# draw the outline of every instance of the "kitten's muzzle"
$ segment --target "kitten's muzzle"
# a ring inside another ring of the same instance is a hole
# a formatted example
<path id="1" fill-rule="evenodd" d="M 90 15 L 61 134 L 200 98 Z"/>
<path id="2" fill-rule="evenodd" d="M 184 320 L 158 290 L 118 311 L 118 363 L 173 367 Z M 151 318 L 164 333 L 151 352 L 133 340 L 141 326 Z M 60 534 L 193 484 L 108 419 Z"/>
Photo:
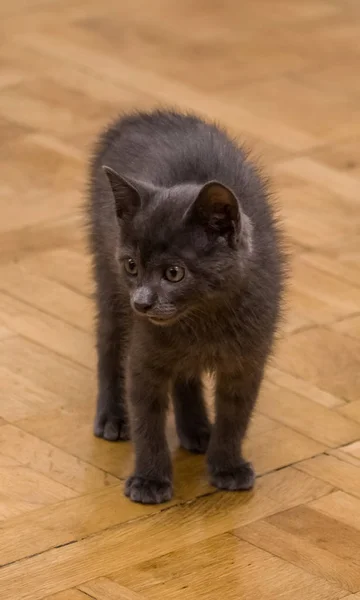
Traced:
<path id="1" fill-rule="evenodd" d="M 143 287 L 139 287 L 134 293 L 131 299 L 131 304 L 134 311 L 139 314 L 144 315 L 148 313 L 153 307 L 155 302 L 155 296 L 149 288 Z"/>
<path id="2" fill-rule="evenodd" d="M 178 311 L 174 310 L 174 307 L 166 306 L 166 307 L 158 305 L 158 300 L 156 294 L 150 289 L 145 287 L 137 288 L 131 298 L 131 306 L 134 312 L 141 317 L 145 317 L 155 324 L 166 324 L 171 322 L 178 317 Z"/>

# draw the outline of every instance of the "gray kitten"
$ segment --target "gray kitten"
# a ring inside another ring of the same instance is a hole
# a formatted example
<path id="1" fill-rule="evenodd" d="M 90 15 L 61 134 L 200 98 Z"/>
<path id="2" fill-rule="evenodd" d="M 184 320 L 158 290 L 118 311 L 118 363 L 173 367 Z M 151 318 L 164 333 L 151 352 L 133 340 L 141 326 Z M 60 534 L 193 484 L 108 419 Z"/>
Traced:
<path id="1" fill-rule="evenodd" d="M 279 317 L 285 269 L 285 259 L 280 233 L 270 206 L 264 181 L 244 153 L 221 129 L 194 116 L 158 111 L 148 114 L 133 114 L 116 121 L 100 138 L 92 165 L 89 205 L 90 238 L 93 256 L 97 306 L 98 398 L 94 434 L 110 441 L 129 439 L 128 412 L 136 456 L 134 473 L 126 482 L 125 494 L 135 502 L 160 503 L 172 498 L 172 465 L 165 434 L 165 425 L 170 389 L 174 406 L 178 436 L 182 446 L 191 452 L 206 453 L 211 483 L 220 489 L 245 491 L 254 485 L 254 468 L 242 457 L 242 444 L 257 397 Z M 207 370 L 216 374 L 216 417 L 214 425 L 210 425 L 203 397 L 202 376 Z"/>

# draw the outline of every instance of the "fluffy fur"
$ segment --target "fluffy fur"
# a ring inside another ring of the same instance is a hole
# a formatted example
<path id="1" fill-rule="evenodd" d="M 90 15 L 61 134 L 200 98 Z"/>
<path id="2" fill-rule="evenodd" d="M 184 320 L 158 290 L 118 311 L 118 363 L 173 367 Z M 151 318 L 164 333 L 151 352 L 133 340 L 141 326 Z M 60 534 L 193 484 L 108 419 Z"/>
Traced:
<path id="1" fill-rule="evenodd" d="M 253 487 L 254 475 L 252 467 L 242 456 L 242 444 L 256 400 L 280 314 L 285 262 L 279 230 L 269 203 L 266 184 L 243 150 L 220 129 L 194 116 L 162 111 L 135 114 L 119 119 L 100 137 L 92 164 L 88 212 L 97 301 L 98 400 L 94 434 L 109 440 L 126 440 L 131 432 L 136 454 L 134 474 L 127 480 L 125 492 L 134 502 L 155 503 L 167 501 L 172 497 L 172 465 L 165 434 L 165 423 L 170 389 L 174 405 L 178 435 L 182 446 L 192 452 L 206 452 L 211 483 L 220 489 L 241 490 Z M 216 420 L 210 425 L 203 398 L 202 375 L 206 370 L 216 374 Z"/>

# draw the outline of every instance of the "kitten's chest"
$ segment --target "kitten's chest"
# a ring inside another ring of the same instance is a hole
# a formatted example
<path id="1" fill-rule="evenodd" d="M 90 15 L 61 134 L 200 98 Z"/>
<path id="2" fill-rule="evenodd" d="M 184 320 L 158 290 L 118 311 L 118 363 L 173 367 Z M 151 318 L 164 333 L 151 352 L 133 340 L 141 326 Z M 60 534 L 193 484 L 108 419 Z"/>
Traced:
<path id="1" fill-rule="evenodd" d="M 178 340 L 178 346 L 173 345 L 172 350 L 173 359 L 176 370 L 185 372 L 191 374 L 197 374 L 201 371 L 209 371 L 213 372 L 219 369 L 228 368 L 232 366 L 236 367 L 241 361 L 242 350 L 239 336 L 235 335 L 231 332 L 223 332 L 208 330 L 200 335 L 197 331 L 192 335 L 187 335 Z"/>

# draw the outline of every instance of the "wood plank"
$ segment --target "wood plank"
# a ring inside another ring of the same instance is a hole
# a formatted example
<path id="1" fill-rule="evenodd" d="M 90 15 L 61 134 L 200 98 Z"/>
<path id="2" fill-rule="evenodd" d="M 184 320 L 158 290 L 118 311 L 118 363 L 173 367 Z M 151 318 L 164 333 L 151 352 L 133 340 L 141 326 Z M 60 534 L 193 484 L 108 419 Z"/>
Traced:
<path id="1" fill-rule="evenodd" d="M 346 281 L 351 284 L 359 287 L 360 268 L 358 259 L 359 255 L 348 256 L 346 253 L 342 252 L 335 253 L 335 255 L 328 255 L 317 252 L 315 253 L 306 253 L 302 254 L 302 258 L 303 262 L 312 266 L 330 275 L 334 276 L 338 279 Z"/>
<path id="2" fill-rule="evenodd" d="M 105 577 L 103 577 L 91 581 L 81 585 L 80 588 L 82 590 L 91 597 L 100 600 L 145 600 L 145 597 L 136 593 L 125 587 Z"/>
<path id="3" fill-rule="evenodd" d="M 48 399 L 52 400 L 51 394 L 62 397 L 63 401 L 78 407 L 85 404 L 91 410 L 91 400 L 94 396 L 96 387 L 95 375 L 86 368 L 50 351 L 29 340 L 17 336 L 12 338 L 0 341 L 0 352 L 1 364 L 4 368 L 29 381 L 37 388 L 41 388 L 47 392 L 51 392 Z"/>
<path id="4" fill-rule="evenodd" d="M 51 249 L 47 251 L 28 256 L 21 261 L 22 265 L 31 272 L 46 278 L 60 283 L 67 288 L 83 295 L 90 296 L 93 289 L 93 284 L 90 280 L 90 271 L 89 258 L 82 253 L 66 246 L 65 248 Z M 73 306 L 73 310 L 77 310 L 77 306 Z M 78 300 L 78 295 L 72 297 Z M 59 287 L 53 285 L 52 289 Z"/>
<path id="5" fill-rule="evenodd" d="M 85 296 L 86 287 L 80 294 L 63 284 L 54 281 L 54 275 L 56 271 L 56 263 L 52 260 L 51 268 L 53 273 L 52 280 L 40 273 L 32 273 L 23 262 L 16 265 L 0 267 L 1 290 L 16 300 L 21 301 L 35 308 L 59 319 L 79 329 L 89 332 L 93 329 L 93 312 L 90 300 Z M 71 259 L 71 255 L 63 257 L 63 271 L 67 257 Z M 40 260 L 37 256 L 38 269 L 40 270 Z"/>
<path id="6" fill-rule="evenodd" d="M 84 493 L 118 483 L 117 479 L 109 474 L 86 463 L 25 432 L 14 426 L 8 425 L 0 429 L 0 453 L 13 459 L 35 472 L 44 474 L 50 479 L 67 486 L 79 493 Z"/>
<path id="7" fill-rule="evenodd" d="M 6 263 L 13 260 L 18 260 L 24 256 L 28 257 L 31 253 L 68 246 L 74 248 L 79 246 L 83 247 L 83 235 L 81 231 L 81 227 L 82 221 L 71 213 L 61 218 L 55 220 L 51 219 L 39 223 L 27 225 L 18 229 L 13 229 L 0 233 L 0 242 L 2 251 L 0 258 L 0 263 Z M 10 201 L 13 194 L 11 194 Z"/>
<path id="8" fill-rule="evenodd" d="M 153 599 L 161 597 L 168 599 L 176 598 L 193 600 L 200 598 L 216 599 L 223 594 L 233 600 L 242 597 L 252 600 L 256 598 L 271 600 L 281 597 L 285 587 L 288 597 L 299 599 L 312 593 L 317 599 L 340 598 L 347 594 L 338 585 L 329 583 L 293 565 L 227 533 L 188 546 L 184 549 L 168 554 L 153 561 L 142 563 L 133 570 L 121 570 L 115 576 L 117 582 L 129 582 L 130 587 L 144 593 L 144 597 Z M 281 579 L 276 575 L 281 571 Z"/>
<path id="9" fill-rule="evenodd" d="M 95 362 L 94 352 L 92 352 L 92 338 L 88 333 L 63 321 L 35 308 L 30 305 L 0 291 L 0 318 L 7 327 L 15 333 L 34 342 L 43 347 L 51 350 L 55 353 L 70 359 L 74 362 L 80 365 L 91 368 Z"/>
<path id="10" fill-rule="evenodd" d="M 291 391 L 299 394 L 303 397 L 307 398 L 312 401 L 320 404 L 328 408 L 332 408 L 344 405 L 344 401 L 328 392 L 320 389 L 308 381 L 292 375 L 270 365 L 267 370 L 267 376 L 269 380 L 279 386 Z"/>
<path id="11" fill-rule="evenodd" d="M 258 473 L 264 473 L 298 462 L 302 458 L 313 456 L 323 452 L 327 447 L 283 425 L 279 426 L 255 438 L 250 438 L 244 442 L 244 453 L 253 463 Z"/>
<path id="12" fill-rule="evenodd" d="M 300 534 L 296 534 L 283 529 L 279 523 L 273 524 L 265 520 L 238 529 L 234 532 L 238 537 L 279 557 L 313 574 L 350 591 L 357 591 L 359 587 L 359 563 L 355 557 L 345 559 L 336 555 L 327 549 L 319 546 L 316 542 L 307 539 Z"/>
<path id="13" fill-rule="evenodd" d="M 67 486 L 63 484 L 58 483 L 43 475 L 34 471 L 27 466 L 23 466 L 17 461 L 6 456 L 0 456 L 0 475 L 2 482 L 3 489 L 0 500 L 0 520 L 6 519 L 73 497 L 77 494 Z"/>
<path id="14" fill-rule="evenodd" d="M 25 515 L 8 519 L 2 522 L 0 556 L 0 564 L 4 565 L 45 551 L 58 546 L 65 545 L 131 520 L 135 520 L 160 511 L 164 507 L 147 505 L 132 505 L 125 497 L 123 491 L 123 485 L 116 485 L 84 495 L 78 496 L 57 504 L 35 509 Z"/>
<path id="15" fill-rule="evenodd" d="M 75 589 L 69 589 L 54 595 L 48 596 L 43 600 L 88 600 L 89 596 L 87 594 L 83 593 L 79 590 Z"/>
<path id="16" fill-rule="evenodd" d="M 0 339 L 5 339 L 14 335 L 14 334 L 11 330 L 6 327 L 2 325 L 0 325 Z"/>
<path id="17" fill-rule="evenodd" d="M 293 274 L 293 278 L 290 283 L 289 299 L 290 309 L 304 318 L 308 319 L 309 323 L 326 324 L 338 320 L 358 311 L 360 304 L 360 288 L 336 277 L 332 274 L 327 273 L 306 261 L 304 261 L 302 255 L 295 257 L 292 263 Z"/>
<path id="18" fill-rule="evenodd" d="M 64 402 L 63 398 L 59 393 L 58 395 L 35 384 L 32 380 L 5 366 L 0 366 L 0 376 L 3 394 L 0 405 L 0 413 L 3 418 L 10 422 L 28 418 L 32 416 L 42 414 L 55 406 L 60 407 Z"/>
<path id="19" fill-rule="evenodd" d="M 356 315 L 343 320 L 333 325 L 333 329 L 340 332 L 360 340 L 360 315 Z"/>
<path id="20" fill-rule="evenodd" d="M 358 440 L 342 448 L 342 451 L 360 459 L 360 440 Z"/>
<path id="21" fill-rule="evenodd" d="M 260 394 L 258 408 L 260 412 L 273 419 L 327 446 L 336 447 L 351 441 L 357 440 L 360 436 L 360 430 L 359 425 L 349 419 L 344 418 L 327 408 L 294 392 L 285 389 L 266 382 Z"/>
<path id="22" fill-rule="evenodd" d="M 359 510 L 360 506 L 360 500 L 342 491 L 336 491 L 320 501 L 313 501 L 310 506 L 330 517 L 335 519 L 346 525 L 350 528 L 355 528 L 360 530 L 360 514 Z"/>
<path id="23" fill-rule="evenodd" d="M 354 203 L 358 202 L 358 190 L 359 182 L 352 176 L 325 165 L 310 158 L 302 157 L 297 157 L 278 165 L 279 170 L 292 174 L 307 181 L 324 188 L 330 192 L 335 192 L 339 197 Z"/>
<path id="24" fill-rule="evenodd" d="M 360 343 L 356 340 L 319 326 L 319 328 L 297 333 L 279 342 L 276 365 L 293 375 L 307 380 L 324 390 L 347 401 L 358 400 L 358 390 L 360 386 Z"/>
<path id="25" fill-rule="evenodd" d="M 305 506 L 298 507 L 267 518 L 270 523 L 280 527 L 285 530 L 296 535 L 300 535 L 312 543 L 316 543 L 323 549 L 350 562 L 353 561 L 353 566 L 359 567 L 359 550 L 360 538 L 355 524 L 351 526 L 338 519 L 324 514 L 322 510 L 313 510 L 315 504 L 313 503 L 312 508 Z M 327 502 L 331 501 L 331 497 L 325 501 Z M 357 589 L 359 589 L 359 582 L 357 582 Z"/>
<path id="26" fill-rule="evenodd" d="M 346 463 L 335 456 L 321 455 L 303 462 L 298 463 L 295 467 L 303 472 L 318 478 L 350 494 L 360 497 L 360 469 L 350 463 Z M 341 450 L 346 453 L 346 447 Z"/>
<path id="27" fill-rule="evenodd" d="M 342 408 L 338 410 L 344 415 L 348 418 L 360 423 L 360 401 L 356 401 L 345 404 Z"/>
<path id="28" fill-rule="evenodd" d="M 189 503 L 161 513 L 148 519 L 113 528 L 80 541 L 75 544 L 70 544 L 4 567 L 0 573 L 0 584 L 4 600 L 24 600 L 30 596 L 34 600 L 38 600 L 44 596 L 78 585 L 88 580 L 89 570 L 94 578 L 106 575 L 118 569 L 119 561 L 118 551 L 120 543 L 122 550 L 122 566 L 126 568 L 148 558 L 150 551 L 153 558 L 168 552 L 183 548 L 190 542 L 195 543 L 224 532 L 233 527 L 235 523 L 239 526 L 286 508 L 310 501 L 329 492 L 331 488 L 326 484 L 290 468 L 269 475 L 259 480 L 256 497 L 252 493 L 238 494 L 218 493 L 213 496 L 206 496 L 195 503 Z M 53 577 L 47 577 L 50 568 Z"/>

